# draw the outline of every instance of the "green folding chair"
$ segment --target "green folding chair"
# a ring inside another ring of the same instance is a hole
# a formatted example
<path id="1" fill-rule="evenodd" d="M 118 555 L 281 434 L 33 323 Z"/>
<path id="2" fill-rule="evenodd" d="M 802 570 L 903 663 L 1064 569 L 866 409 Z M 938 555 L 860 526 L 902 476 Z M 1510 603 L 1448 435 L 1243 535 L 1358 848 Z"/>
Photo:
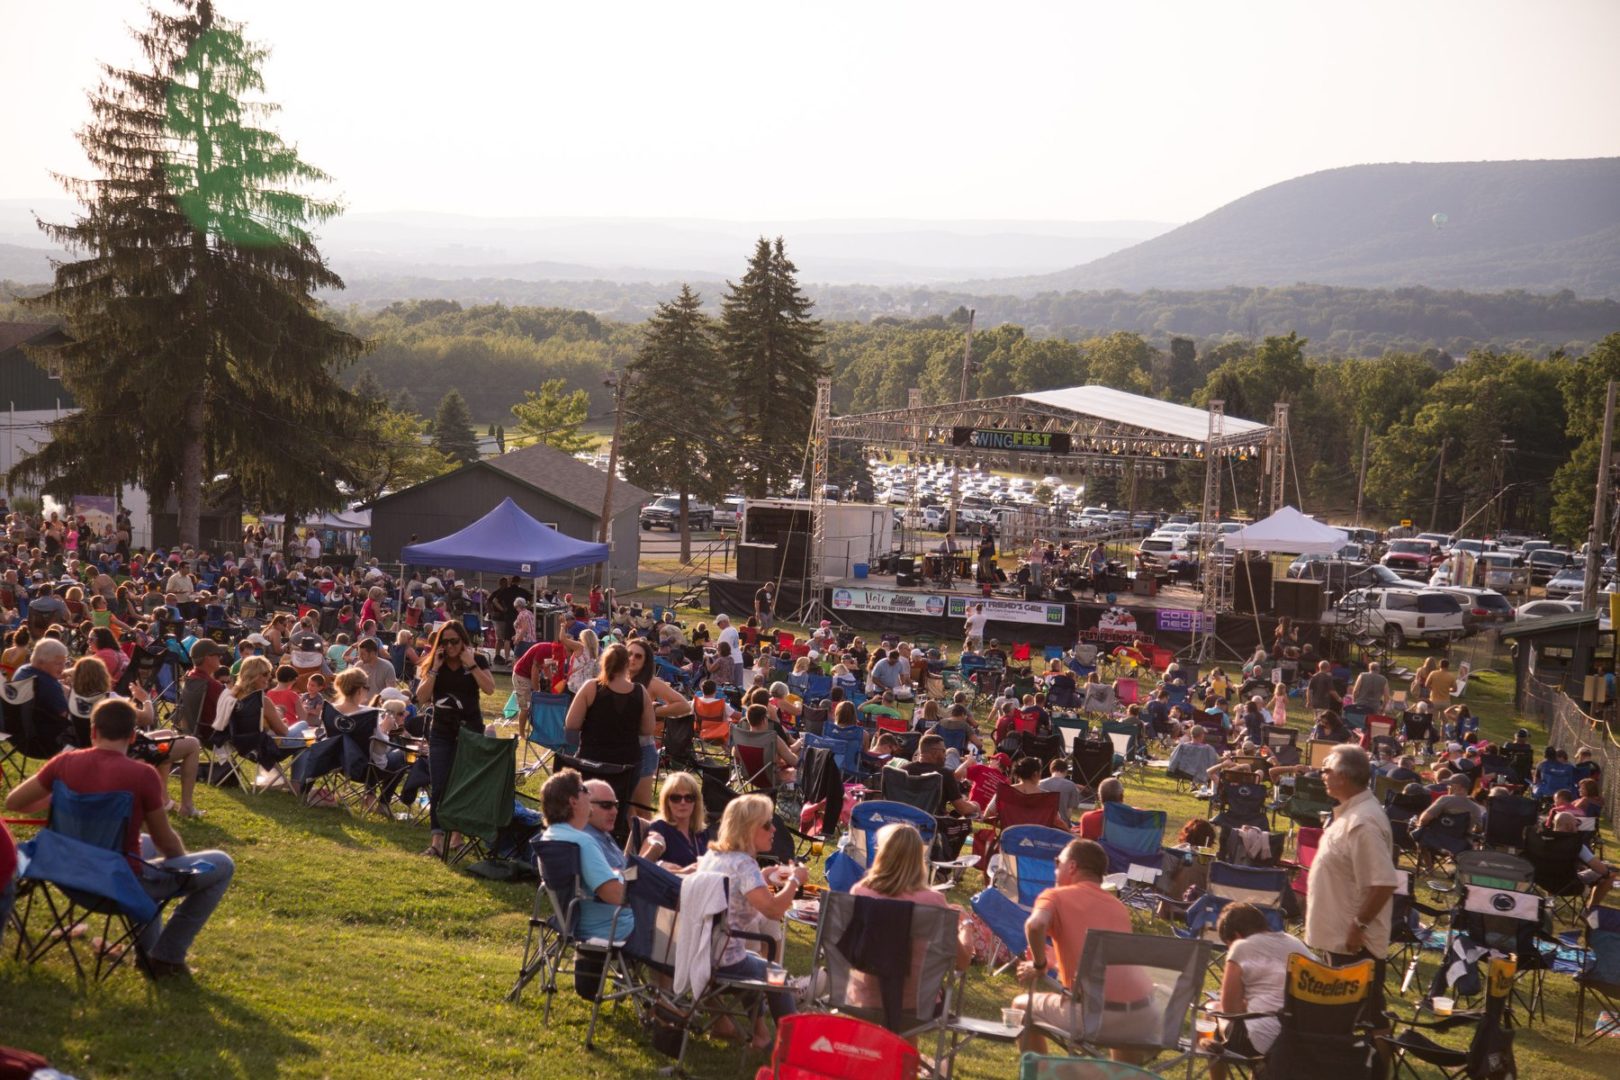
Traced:
<path id="1" fill-rule="evenodd" d="M 446 844 L 444 858 L 452 866 L 473 854 L 480 860 L 487 857 L 498 832 L 511 823 L 514 806 L 517 739 L 489 737 L 463 728 L 458 738 L 455 757 L 445 791 L 436 811 L 440 825 L 447 833 L 461 833 L 464 842 L 453 850 Z"/>

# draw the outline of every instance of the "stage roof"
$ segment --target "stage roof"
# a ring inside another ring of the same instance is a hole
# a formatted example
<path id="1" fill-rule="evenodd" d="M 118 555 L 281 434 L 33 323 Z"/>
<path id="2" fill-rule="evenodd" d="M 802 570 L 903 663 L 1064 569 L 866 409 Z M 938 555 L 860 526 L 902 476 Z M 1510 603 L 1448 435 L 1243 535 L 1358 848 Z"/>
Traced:
<path id="1" fill-rule="evenodd" d="M 1208 438 L 1209 418 L 1207 411 L 1097 385 L 1085 385 L 1016 395 L 1023 399 L 1085 416 L 1122 424 L 1145 431 L 1201 442 Z M 1266 424 L 1228 416 L 1224 417 L 1223 432 L 1226 436 L 1251 435 L 1261 437 L 1270 427 Z"/>

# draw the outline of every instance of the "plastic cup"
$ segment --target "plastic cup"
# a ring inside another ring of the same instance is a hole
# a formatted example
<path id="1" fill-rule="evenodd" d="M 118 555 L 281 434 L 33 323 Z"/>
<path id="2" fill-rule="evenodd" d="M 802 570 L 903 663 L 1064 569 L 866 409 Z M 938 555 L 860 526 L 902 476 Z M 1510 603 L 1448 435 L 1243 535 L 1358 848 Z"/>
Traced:
<path id="1" fill-rule="evenodd" d="M 309 729 L 304 732 L 303 738 L 306 744 L 313 744 L 316 740 L 316 733 L 313 729 Z"/>
<path id="2" fill-rule="evenodd" d="M 1024 1023 L 1025 1009 L 1007 1007 L 1001 1010 L 1003 1024 L 1009 1027 L 1022 1027 Z"/>
<path id="3" fill-rule="evenodd" d="M 1437 996 L 1431 999 L 1432 1010 L 1437 1017 L 1447 1017 L 1453 1013 L 1455 1003 L 1453 998 Z"/>
<path id="4" fill-rule="evenodd" d="M 1195 1024 L 1198 1040 L 1204 1042 L 1214 1039 L 1217 1031 L 1217 1022 L 1212 1019 L 1196 1019 Z"/>
<path id="5" fill-rule="evenodd" d="M 812 856 L 819 859 L 824 853 L 824 843 L 821 839 L 817 839 L 812 842 L 810 851 Z"/>
<path id="6" fill-rule="evenodd" d="M 777 987 L 785 986 L 787 978 L 787 972 L 785 968 L 779 965 L 772 964 L 767 967 L 766 980 L 769 985 Z"/>

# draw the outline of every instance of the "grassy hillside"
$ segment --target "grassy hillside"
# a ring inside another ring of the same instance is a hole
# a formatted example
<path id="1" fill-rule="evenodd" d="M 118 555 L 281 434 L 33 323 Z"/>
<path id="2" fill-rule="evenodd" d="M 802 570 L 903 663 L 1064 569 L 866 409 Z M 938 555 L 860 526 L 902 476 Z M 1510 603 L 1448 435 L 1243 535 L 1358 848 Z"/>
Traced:
<path id="1" fill-rule="evenodd" d="M 1214 289 L 1232 285 L 1291 285 L 1299 282 L 1386 287 L 1421 285 L 1442 289 L 1568 291 L 1587 297 L 1620 297 L 1620 158 L 1584 160 L 1362 165 L 1315 173 L 1259 190 L 1169 233 L 1067 271 L 979 285 L 1002 292 L 1122 288 Z M 1446 215 L 1442 227 L 1434 225 L 1435 214 Z"/>

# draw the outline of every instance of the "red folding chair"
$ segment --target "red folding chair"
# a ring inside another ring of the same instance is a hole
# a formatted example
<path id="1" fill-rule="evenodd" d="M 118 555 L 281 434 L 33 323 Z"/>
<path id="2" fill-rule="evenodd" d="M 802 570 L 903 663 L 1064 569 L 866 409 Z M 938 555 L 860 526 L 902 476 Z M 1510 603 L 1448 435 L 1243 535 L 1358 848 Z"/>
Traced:
<path id="1" fill-rule="evenodd" d="M 1015 643 L 1010 656 L 1011 661 L 1027 664 L 1031 658 L 1031 646 L 1029 642 Z"/>
<path id="2" fill-rule="evenodd" d="M 1004 829 L 1019 825 L 1034 825 L 1067 829 L 1068 825 L 1063 821 L 1059 812 L 1059 797 L 1057 792 L 1042 792 L 1036 795 L 1025 794 L 1009 783 L 1001 787 L 995 794 L 996 818 L 987 823 L 992 827 L 979 829 L 973 835 L 972 854 L 979 859 L 976 868 L 988 878 L 990 856 L 999 851 L 999 836 Z"/>
<path id="3" fill-rule="evenodd" d="M 919 1071 L 920 1053 L 904 1039 L 878 1025 L 844 1015 L 800 1013 L 784 1017 L 777 1025 L 776 1047 L 771 1064 L 759 1068 L 754 1080 L 916 1080 Z"/>
<path id="4" fill-rule="evenodd" d="M 1300 898 L 1302 904 L 1308 901 L 1308 871 L 1314 861 L 1323 830 L 1319 827 L 1300 826 L 1296 834 L 1296 859 L 1292 862 L 1284 860 L 1280 864 L 1295 870 L 1291 884 L 1294 891 Z"/>
<path id="5" fill-rule="evenodd" d="M 1114 686 L 1117 698 L 1122 705 L 1137 704 L 1140 697 L 1138 680 L 1131 678 L 1120 678 L 1115 681 Z"/>
<path id="6" fill-rule="evenodd" d="M 1168 649 L 1153 646 L 1151 650 L 1151 666 L 1155 671 L 1164 672 L 1174 660 L 1174 653 Z"/>
<path id="7" fill-rule="evenodd" d="M 795 634 L 785 631 L 781 631 L 776 634 L 776 640 L 778 649 L 784 649 L 791 650 L 795 642 Z"/>

